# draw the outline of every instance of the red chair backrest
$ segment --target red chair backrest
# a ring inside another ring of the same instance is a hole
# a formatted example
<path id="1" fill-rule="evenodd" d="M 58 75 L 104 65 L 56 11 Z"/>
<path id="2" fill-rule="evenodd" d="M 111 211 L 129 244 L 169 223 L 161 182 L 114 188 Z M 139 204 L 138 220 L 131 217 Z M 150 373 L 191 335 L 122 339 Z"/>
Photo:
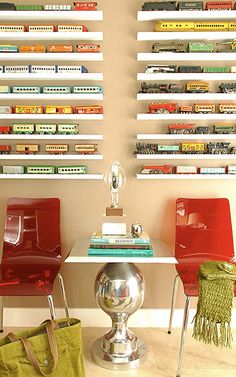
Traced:
<path id="1" fill-rule="evenodd" d="M 183 262 L 185 258 L 191 264 L 191 257 L 200 257 L 212 259 L 224 259 L 228 260 L 234 257 L 234 250 L 232 230 L 229 201 L 225 198 L 200 199 L 182 198 L 178 198 L 176 201 L 176 227 L 175 250 L 175 257 Z"/>
<path id="2" fill-rule="evenodd" d="M 10 198 L 8 202 L 5 226 L 3 250 L 3 263 L 6 258 L 13 257 L 17 257 L 18 254 L 26 256 L 30 254 L 48 256 L 51 258 L 55 258 L 60 259 L 61 253 L 60 228 L 60 201 L 56 198 Z"/>

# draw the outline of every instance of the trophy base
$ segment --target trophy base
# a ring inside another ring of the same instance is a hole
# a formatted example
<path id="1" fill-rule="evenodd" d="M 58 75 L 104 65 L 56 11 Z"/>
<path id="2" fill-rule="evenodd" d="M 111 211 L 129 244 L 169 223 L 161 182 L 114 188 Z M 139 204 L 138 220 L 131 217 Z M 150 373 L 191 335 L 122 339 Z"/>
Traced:
<path id="1" fill-rule="evenodd" d="M 106 216 L 123 216 L 123 208 L 117 208 L 107 207 L 106 210 Z"/>

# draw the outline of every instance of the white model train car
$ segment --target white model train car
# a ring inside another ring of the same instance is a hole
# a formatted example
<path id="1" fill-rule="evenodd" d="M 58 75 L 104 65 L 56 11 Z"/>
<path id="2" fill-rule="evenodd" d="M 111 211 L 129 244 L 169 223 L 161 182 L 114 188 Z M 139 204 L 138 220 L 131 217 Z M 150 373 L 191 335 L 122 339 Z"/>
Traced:
<path id="1" fill-rule="evenodd" d="M 41 92 L 41 88 L 38 86 L 12 86 L 12 93 L 18 94 L 16 93 L 25 94 L 39 94 Z"/>
<path id="2" fill-rule="evenodd" d="M 236 174 L 236 165 L 229 165 L 227 168 L 228 175 L 229 174 Z"/>
<path id="3" fill-rule="evenodd" d="M 56 65 L 29 65 L 29 69 L 30 73 L 56 73 Z"/>
<path id="4" fill-rule="evenodd" d="M 53 25 L 29 25 L 28 28 L 28 32 L 54 32 L 55 30 L 55 26 Z"/>
<path id="5" fill-rule="evenodd" d="M 215 167 L 201 167 L 200 170 L 200 174 L 225 174 L 225 168 Z"/>
<path id="6" fill-rule="evenodd" d="M 197 174 L 197 167 L 195 166 L 183 166 L 179 165 L 181 166 L 176 166 L 176 174 Z"/>
<path id="7" fill-rule="evenodd" d="M 88 73 L 88 71 L 86 67 L 82 65 L 78 66 L 62 66 L 58 65 L 57 68 L 57 72 L 60 73 Z"/>
<path id="8" fill-rule="evenodd" d="M 55 124 L 35 124 L 35 132 L 38 134 L 55 134 L 57 129 L 57 125 Z"/>
<path id="9" fill-rule="evenodd" d="M 70 11 L 72 10 L 72 6 L 70 5 L 65 5 L 59 4 L 61 5 L 55 4 L 48 4 L 44 5 L 44 10 L 47 11 Z"/>
<path id="10" fill-rule="evenodd" d="M 24 166 L 16 165 L 3 165 L 2 168 L 2 173 L 5 174 L 24 174 Z"/>
<path id="11" fill-rule="evenodd" d="M 67 94 L 71 93 L 71 87 L 67 86 L 44 86 L 42 89 L 42 93 L 47 94 Z"/>
<path id="12" fill-rule="evenodd" d="M 19 65 L 13 66 L 9 65 L 5 65 L 4 68 L 4 73 L 29 73 L 29 66 L 27 65 Z"/>
<path id="13" fill-rule="evenodd" d="M 0 32 L 24 32 L 26 31 L 26 27 L 23 25 L 13 25 L 1 24 L 0 27 Z"/>

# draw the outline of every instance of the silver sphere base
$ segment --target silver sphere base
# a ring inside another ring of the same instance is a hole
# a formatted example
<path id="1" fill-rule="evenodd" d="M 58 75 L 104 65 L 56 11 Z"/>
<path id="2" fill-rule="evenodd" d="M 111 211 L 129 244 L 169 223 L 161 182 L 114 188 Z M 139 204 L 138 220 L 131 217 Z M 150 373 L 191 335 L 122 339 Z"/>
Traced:
<path id="1" fill-rule="evenodd" d="M 132 353 L 127 356 L 119 356 L 107 353 L 103 350 L 101 346 L 105 338 L 101 337 L 95 341 L 92 347 L 92 357 L 94 362 L 104 368 L 114 370 L 128 370 L 136 368 L 146 360 L 147 352 L 147 347 L 139 338 L 135 338 L 136 345 L 136 349 Z"/>

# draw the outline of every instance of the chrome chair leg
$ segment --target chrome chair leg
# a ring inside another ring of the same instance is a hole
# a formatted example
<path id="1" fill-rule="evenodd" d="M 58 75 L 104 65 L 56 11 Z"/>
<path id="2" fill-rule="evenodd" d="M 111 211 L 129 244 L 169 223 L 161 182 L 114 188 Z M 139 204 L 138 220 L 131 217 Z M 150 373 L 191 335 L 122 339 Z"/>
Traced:
<path id="1" fill-rule="evenodd" d="M 3 331 L 3 313 L 4 305 L 3 298 L 4 300 L 3 296 L 0 296 L 0 333 L 4 332 Z"/>
<path id="2" fill-rule="evenodd" d="M 185 306 L 184 313 L 183 323 L 182 328 L 181 338 L 179 354 L 178 364 L 176 377 L 181 377 L 180 373 L 181 373 L 183 358 L 184 345 L 186 332 L 187 332 L 188 316 L 189 312 L 190 296 L 186 296 Z"/>
<path id="3" fill-rule="evenodd" d="M 172 328 L 172 324 L 173 316 L 176 302 L 177 288 L 178 290 L 179 275 L 176 275 L 174 282 L 172 294 L 171 308 L 169 321 L 168 334 L 171 334 Z"/>
<path id="4" fill-rule="evenodd" d="M 56 319 L 55 310 L 53 299 L 52 295 L 49 295 L 47 296 L 50 310 L 51 317 L 53 320 Z"/>
<path id="5" fill-rule="evenodd" d="M 60 287 L 62 295 L 63 301 L 66 317 L 67 318 L 69 318 L 69 311 L 67 299 L 65 289 L 64 282 L 63 278 L 60 273 L 57 274 L 59 281 Z"/>

